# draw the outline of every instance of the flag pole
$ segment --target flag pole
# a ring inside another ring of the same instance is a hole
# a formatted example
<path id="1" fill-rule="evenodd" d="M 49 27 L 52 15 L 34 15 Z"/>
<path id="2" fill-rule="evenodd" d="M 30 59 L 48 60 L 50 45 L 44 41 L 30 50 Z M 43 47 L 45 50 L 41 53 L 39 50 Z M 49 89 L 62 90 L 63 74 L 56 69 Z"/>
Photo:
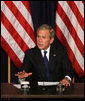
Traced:
<path id="1" fill-rule="evenodd" d="M 10 61 L 10 57 L 8 55 L 8 83 L 12 82 L 11 81 L 10 79 L 11 75 L 11 70 Z"/>

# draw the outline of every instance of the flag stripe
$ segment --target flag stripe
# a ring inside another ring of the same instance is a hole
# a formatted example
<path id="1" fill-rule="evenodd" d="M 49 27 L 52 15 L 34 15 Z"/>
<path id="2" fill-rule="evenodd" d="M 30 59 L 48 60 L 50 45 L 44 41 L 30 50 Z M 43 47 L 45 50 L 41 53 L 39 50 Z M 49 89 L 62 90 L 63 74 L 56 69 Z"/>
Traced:
<path id="1" fill-rule="evenodd" d="M 84 9 L 84 6 L 82 2 L 80 1 L 74 1 L 76 5 L 78 10 L 79 10 L 79 14 L 80 12 L 83 18 L 84 18 L 84 10 L 81 9 Z"/>
<path id="2" fill-rule="evenodd" d="M 2 47 L 7 53 L 17 67 L 18 68 L 20 68 L 23 62 L 24 54 L 25 56 L 25 51 L 30 48 L 33 48 L 34 47 L 36 43 L 34 34 L 34 30 L 31 16 L 31 13 L 29 1 L 1 1 L 1 45 Z"/>
<path id="3" fill-rule="evenodd" d="M 30 3 L 27 1 L 21 1 L 26 8 L 32 17 L 30 7 Z M 28 5 L 29 5 L 29 6 L 28 7 Z"/>
<path id="4" fill-rule="evenodd" d="M 1 33 L 2 31 L 1 36 L 2 35 L 5 40 L 6 38 L 7 43 L 9 44 L 11 48 L 18 57 L 22 63 L 24 55 L 24 52 L 22 50 L 15 41 L 6 29 L 1 22 L 1 28 L 2 26 Z M 2 30 L 2 29 L 3 29 L 4 30 Z"/>
<path id="5" fill-rule="evenodd" d="M 83 2 L 79 1 L 58 1 L 57 5 L 56 18 L 56 22 L 55 27 L 56 35 L 64 46 L 67 48 L 67 52 L 70 60 L 72 63 L 75 70 L 79 76 L 79 77 L 84 76 L 84 7 Z M 80 6 L 81 4 L 81 8 Z"/>
<path id="6" fill-rule="evenodd" d="M 73 52 L 71 48 L 68 44 L 65 37 L 64 36 L 61 30 L 56 23 L 55 29 L 56 27 L 55 31 L 56 29 L 57 36 L 61 41 L 62 44 L 66 46 L 68 55 L 71 62 L 73 66 L 77 73 L 78 74 L 80 74 L 79 77 L 82 77 L 84 74 L 83 70 L 79 64 L 76 58 L 75 59 L 75 54 Z M 60 35 L 60 33 L 61 33 L 61 34 Z M 76 69 L 76 67 L 77 67 L 77 68 Z M 84 67 L 83 66 L 83 68 L 84 68 Z"/>
<path id="7" fill-rule="evenodd" d="M 6 11 L 3 10 L 3 9 L 2 10 L 5 14 L 7 18 L 18 33 L 21 36 L 22 39 L 25 39 L 23 41 L 25 41 L 26 44 L 29 46 L 29 49 L 31 46 L 35 46 L 35 45 L 32 39 L 29 36 L 21 25 L 17 20 L 14 15 L 11 13 L 11 11 L 8 9 L 8 7 L 5 5 L 6 8 Z M 10 14 L 9 16 L 8 14 Z M 25 23 L 24 21 L 23 23 Z M 6 13 L 5 12 L 6 12 Z M 26 26 L 26 25 L 25 25 Z"/>
<path id="8" fill-rule="evenodd" d="M 68 17 L 65 12 L 64 12 L 65 10 L 63 10 L 64 9 L 64 6 L 63 9 L 62 8 L 59 1 L 58 7 L 59 6 L 59 9 L 57 9 L 57 12 L 60 16 L 67 27 L 74 40 L 75 40 L 75 42 L 80 52 L 80 51 L 83 57 L 84 57 L 84 51 L 83 50 L 84 49 L 84 45 L 82 43 L 80 39 L 81 36 L 81 39 L 84 40 L 82 39 L 84 37 L 82 33 L 82 36 L 80 35 L 80 37 L 79 38 L 77 33 L 75 29 L 75 27 L 73 27 L 73 24 L 71 24 L 71 22 L 70 22 L 70 18 L 68 19 Z M 61 12 L 63 12 L 61 13 Z M 63 5 L 62 5 L 63 6 Z M 66 6 L 66 5 L 65 5 Z M 82 32 L 83 33 L 83 32 Z M 81 33 L 80 34 L 81 34 Z"/>
<path id="9" fill-rule="evenodd" d="M 20 35 L 17 33 L 17 31 L 14 29 L 14 27 L 10 24 L 9 20 L 6 17 L 3 12 L 1 11 L 1 21 L 6 28 L 9 31 L 10 35 L 13 37 L 14 40 L 17 42 L 18 45 L 20 46 L 20 47 L 23 50 L 24 53 L 26 49 L 29 49 L 29 47 L 26 45 L 22 38 L 20 37 Z M 12 34 L 14 32 L 14 34 Z M 3 19 L 3 18 L 5 18 Z M 4 19 L 6 19 L 4 20 Z"/>
<path id="10" fill-rule="evenodd" d="M 14 52 L 11 48 L 10 46 L 5 39 L 1 36 L 1 45 L 2 47 L 11 58 L 11 59 L 17 67 L 19 69 L 21 67 L 22 63 L 16 54 L 15 52 L 14 54 Z"/>
<path id="11" fill-rule="evenodd" d="M 61 6 L 61 10 L 63 13 L 64 14 L 65 12 L 65 17 L 63 18 L 67 17 L 68 21 L 72 24 L 70 25 L 73 26 L 75 31 L 76 31 L 76 32 L 78 36 L 84 45 L 84 39 L 82 39 L 84 36 L 83 30 L 81 28 L 78 22 L 77 21 L 77 20 L 74 14 L 67 3 L 68 2 L 63 1 L 65 2 L 60 1 L 59 4 Z M 62 9 L 62 7 L 63 7 L 63 8 Z M 67 10 L 67 8 L 68 8 L 68 9 Z M 63 14 L 63 16 L 64 16 L 64 15 Z M 68 17 L 68 15 L 69 15 L 69 16 Z M 72 27 L 72 29 L 73 29 L 73 28 Z M 79 30 L 78 31 L 78 29 L 79 29 Z M 82 34 L 81 35 L 81 33 L 82 33 Z"/>
<path id="12" fill-rule="evenodd" d="M 72 1 L 68 2 L 70 1 L 67 1 L 68 4 L 74 14 L 75 14 L 76 18 L 82 29 L 83 31 L 84 29 L 84 21 L 83 17 L 80 13 L 79 10 L 74 2 Z M 83 23 L 82 24 L 82 22 L 83 22 Z"/>
<path id="13" fill-rule="evenodd" d="M 25 19 L 19 10 L 19 8 L 18 10 L 12 1 L 9 2 L 5 1 L 5 2 L 7 6 L 15 16 L 16 18 L 19 22 L 26 32 L 34 42 L 35 43 L 36 43 L 35 40 L 34 34 L 32 29 L 29 24 Z M 18 12 L 18 17 L 17 15 Z M 19 2 L 20 2 L 20 1 L 19 0 Z M 24 10 L 23 9 L 23 11 L 24 11 Z M 21 28 L 21 27 L 20 26 L 20 28 Z"/>
<path id="14" fill-rule="evenodd" d="M 30 27 L 31 26 L 32 30 L 35 30 L 33 29 L 33 23 L 32 22 L 31 16 L 30 13 L 27 10 L 24 5 L 23 5 L 25 2 L 22 3 L 21 1 L 21 4 L 19 4 L 20 1 L 17 1 L 15 2 L 15 1 L 12 2 L 14 3 L 18 10 L 20 11 L 20 12 L 28 23 Z M 26 14 L 25 12 L 27 12 Z M 29 19 L 28 19 L 29 16 Z M 34 39 L 35 39 L 35 36 Z M 20 6 L 19 6 L 20 5 Z M 33 33 L 34 34 L 34 33 Z"/>
<path id="15" fill-rule="evenodd" d="M 81 2 L 84 4 L 84 1 Z"/>
<path id="16" fill-rule="evenodd" d="M 58 17 L 56 22 L 60 29 L 61 29 L 62 33 L 66 39 L 74 54 L 77 54 L 75 56 L 77 60 L 80 65 L 80 66 L 84 68 L 84 66 L 81 62 L 81 60 L 84 61 L 83 58 L 78 49 L 76 46 L 75 42 L 69 32 L 67 28 L 64 23 L 58 15 L 57 14 Z M 57 36 L 59 34 L 57 31 Z M 68 37 L 69 35 L 69 39 Z M 66 34 L 63 34 L 64 33 Z M 62 40 L 63 40 L 63 39 L 62 38 Z M 65 42 L 65 44 L 66 44 L 66 43 Z M 75 48 L 74 49 L 74 47 L 75 47 Z M 75 52 L 75 50 L 76 50 L 76 51 Z"/>

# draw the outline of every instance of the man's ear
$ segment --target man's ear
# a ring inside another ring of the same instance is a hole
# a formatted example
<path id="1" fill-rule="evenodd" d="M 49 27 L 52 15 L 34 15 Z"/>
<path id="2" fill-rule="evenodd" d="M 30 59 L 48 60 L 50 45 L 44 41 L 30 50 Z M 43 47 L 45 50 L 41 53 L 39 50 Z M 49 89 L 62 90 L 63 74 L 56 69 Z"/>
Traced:
<path id="1" fill-rule="evenodd" d="M 50 41 L 50 44 L 52 44 L 54 40 L 54 37 L 52 37 Z"/>

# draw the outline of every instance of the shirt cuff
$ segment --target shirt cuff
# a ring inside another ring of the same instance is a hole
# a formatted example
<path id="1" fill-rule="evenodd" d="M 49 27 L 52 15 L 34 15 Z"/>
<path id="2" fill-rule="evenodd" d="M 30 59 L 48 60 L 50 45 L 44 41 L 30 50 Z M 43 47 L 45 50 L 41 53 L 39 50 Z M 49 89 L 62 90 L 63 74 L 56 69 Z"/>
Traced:
<path id="1" fill-rule="evenodd" d="M 71 78 L 68 76 L 64 76 L 67 78 L 68 78 L 68 79 L 71 83 Z"/>

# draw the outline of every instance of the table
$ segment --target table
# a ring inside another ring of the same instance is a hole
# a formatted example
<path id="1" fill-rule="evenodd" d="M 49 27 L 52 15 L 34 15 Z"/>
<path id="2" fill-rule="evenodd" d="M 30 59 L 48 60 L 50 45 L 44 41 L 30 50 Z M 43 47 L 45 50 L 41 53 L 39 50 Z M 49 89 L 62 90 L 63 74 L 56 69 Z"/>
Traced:
<path id="1" fill-rule="evenodd" d="M 28 92 L 25 92 L 20 89 L 19 89 L 15 87 L 14 87 L 12 83 L 8 84 L 10 83 L 1 83 L 1 98 L 84 98 L 84 83 L 76 83 L 70 87 L 66 88 L 66 90 L 64 92 L 60 93 L 56 91 L 56 87 L 51 86 L 53 87 L 47 87 L 47 90 L 45 91 L 41 90 L 41 87 L 37 86 L 31 87 Z"/>

